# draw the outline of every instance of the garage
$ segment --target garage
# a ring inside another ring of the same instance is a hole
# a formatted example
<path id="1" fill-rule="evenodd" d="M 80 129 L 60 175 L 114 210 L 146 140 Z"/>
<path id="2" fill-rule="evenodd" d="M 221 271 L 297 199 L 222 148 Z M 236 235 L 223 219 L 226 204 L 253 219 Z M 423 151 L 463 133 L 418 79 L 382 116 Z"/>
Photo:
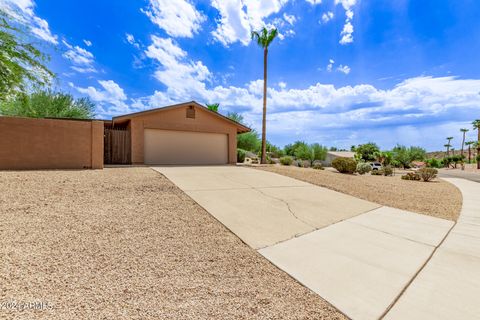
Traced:
<path id="1" fill-rule="evenodd" d="M 215 165 L 236 164 L 237 156 L 237 135 L 250 131 L 250 128 L 227 117 L 218 112 L 213 111 L 194 101 L 113 117 L 111 121 L 105 122 L 105 147 L 104 157 L 109 164 L 183 165 Z"/>
<path id="2" fill-rule="evenodd" d="M 154 129 L 144 129 L 144 163 L 151 165 L 219 165 L 228 163 L 228 135 L 220 133 L 191 132 Z"/>

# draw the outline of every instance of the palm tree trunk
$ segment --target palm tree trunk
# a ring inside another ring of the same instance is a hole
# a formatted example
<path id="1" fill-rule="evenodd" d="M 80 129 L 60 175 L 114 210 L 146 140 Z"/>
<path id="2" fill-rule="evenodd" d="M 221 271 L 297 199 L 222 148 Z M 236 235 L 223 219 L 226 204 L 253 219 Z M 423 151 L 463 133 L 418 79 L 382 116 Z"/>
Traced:
<path id="1" fill-rule="evenodd" d="M 471 147 L 469 143 L 468 148 L 468 162 L 470 165 L 471 161 Z"/>
<path id="2" fill-rule="evenodd" d="M 463 158 L 464 151 L 464 147 L 466 132 L 463 132 L 462 146 L 461 151 L 461 155 Z"/>
<path id="3" fill-rule="evenodd" d="M 264 50 L 264 76 L 263 97 L 263 108 L 262 129 L 262 145 L 261 160 L 261 164 L 266 164 L 266 120 L 267 92 L 267 62 L 268 50 L 266 47 Z"/>

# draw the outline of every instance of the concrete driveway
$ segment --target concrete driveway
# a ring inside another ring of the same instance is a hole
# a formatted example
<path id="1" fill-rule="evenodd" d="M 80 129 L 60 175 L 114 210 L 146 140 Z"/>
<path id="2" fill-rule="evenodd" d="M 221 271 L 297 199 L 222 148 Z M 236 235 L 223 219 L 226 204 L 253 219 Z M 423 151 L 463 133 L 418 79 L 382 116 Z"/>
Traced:
<path id="1" fill-rule="evenodd" d="M 273 263 L 325 299 L 352 319 L 377 319 L 383 317 L 395 304 L 426 264 L 452 227 L 454 222 L 381 206 L 343 194 L 269 172 L 234 166 L 215 167 L 157 167 L 153 168 L 166 176 L 240 238 Z M 392 314 L 391 319 L 403 319 Z"/>
<path id="2" fill-rule="evenodd" d="M 263 248 L 284 241 L 374 209 L 379 207 L 379 205 L 326 189 L 315 186 L 295 179 L 267 172 L 242 167 L 228 166 L 206 166 L 204 167 L 155 167 L 154 169 L 162 173 L 246 243 L 256 249 Z"/>

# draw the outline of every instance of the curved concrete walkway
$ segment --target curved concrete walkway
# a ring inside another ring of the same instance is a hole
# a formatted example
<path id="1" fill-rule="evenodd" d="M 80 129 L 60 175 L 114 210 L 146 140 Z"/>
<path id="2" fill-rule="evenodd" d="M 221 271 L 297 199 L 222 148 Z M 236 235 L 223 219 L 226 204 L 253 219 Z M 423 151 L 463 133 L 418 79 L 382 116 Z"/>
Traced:
<path id="1" fill-rule="evenodd" d="M 466 180 L 450 178 L 446 180 L 454 184 L 461 190 L 463 197 L 463 205 L 460 217 L 457 223 L 441 246 L 437 250 L 429 262 L 384 319 L 441 320 L 450 320 L 454 319 L 469 320 L 475 320 L 480 318 L 480 183 Z"/>
<path id="2" fill-rule="evenodd" d="M 380 319 L 387 313 L 388 319 L 426 319 L 421 312 L 417 313 L 408 311 L 419 295 L 411 290 L 430 264 L 429 260 L 452 228 L 454 222 L 382 206 L 270 172 L 234 166 L 215 167 L 157 167 L 153 168 L 166 176 L 245 242 L 273 263 L 312 290 L 320 295 L 352 319 Z M 455 240 L 445 241 L 444 245 L 456 246 Z M 465 230 L 459 229 L 460 233 L 469 233 L 466 225 Z M 418 310 L 424 305 L 420 301 Z M 427 287 L 425 295 L 429 295 Z"/>

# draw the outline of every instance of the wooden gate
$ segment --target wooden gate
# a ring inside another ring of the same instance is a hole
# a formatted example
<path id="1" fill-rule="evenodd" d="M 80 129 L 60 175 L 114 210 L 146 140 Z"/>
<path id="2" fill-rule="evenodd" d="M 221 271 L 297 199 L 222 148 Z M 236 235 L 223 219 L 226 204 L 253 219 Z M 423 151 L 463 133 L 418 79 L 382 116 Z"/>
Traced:
<path id="1" fill-rule="evenodd" d="M 131 152 L 129 131 L 125 128 L 105 128 L 104 133 L 104 164 L 129 164 L 131 156 L 130 155 Z"/>

